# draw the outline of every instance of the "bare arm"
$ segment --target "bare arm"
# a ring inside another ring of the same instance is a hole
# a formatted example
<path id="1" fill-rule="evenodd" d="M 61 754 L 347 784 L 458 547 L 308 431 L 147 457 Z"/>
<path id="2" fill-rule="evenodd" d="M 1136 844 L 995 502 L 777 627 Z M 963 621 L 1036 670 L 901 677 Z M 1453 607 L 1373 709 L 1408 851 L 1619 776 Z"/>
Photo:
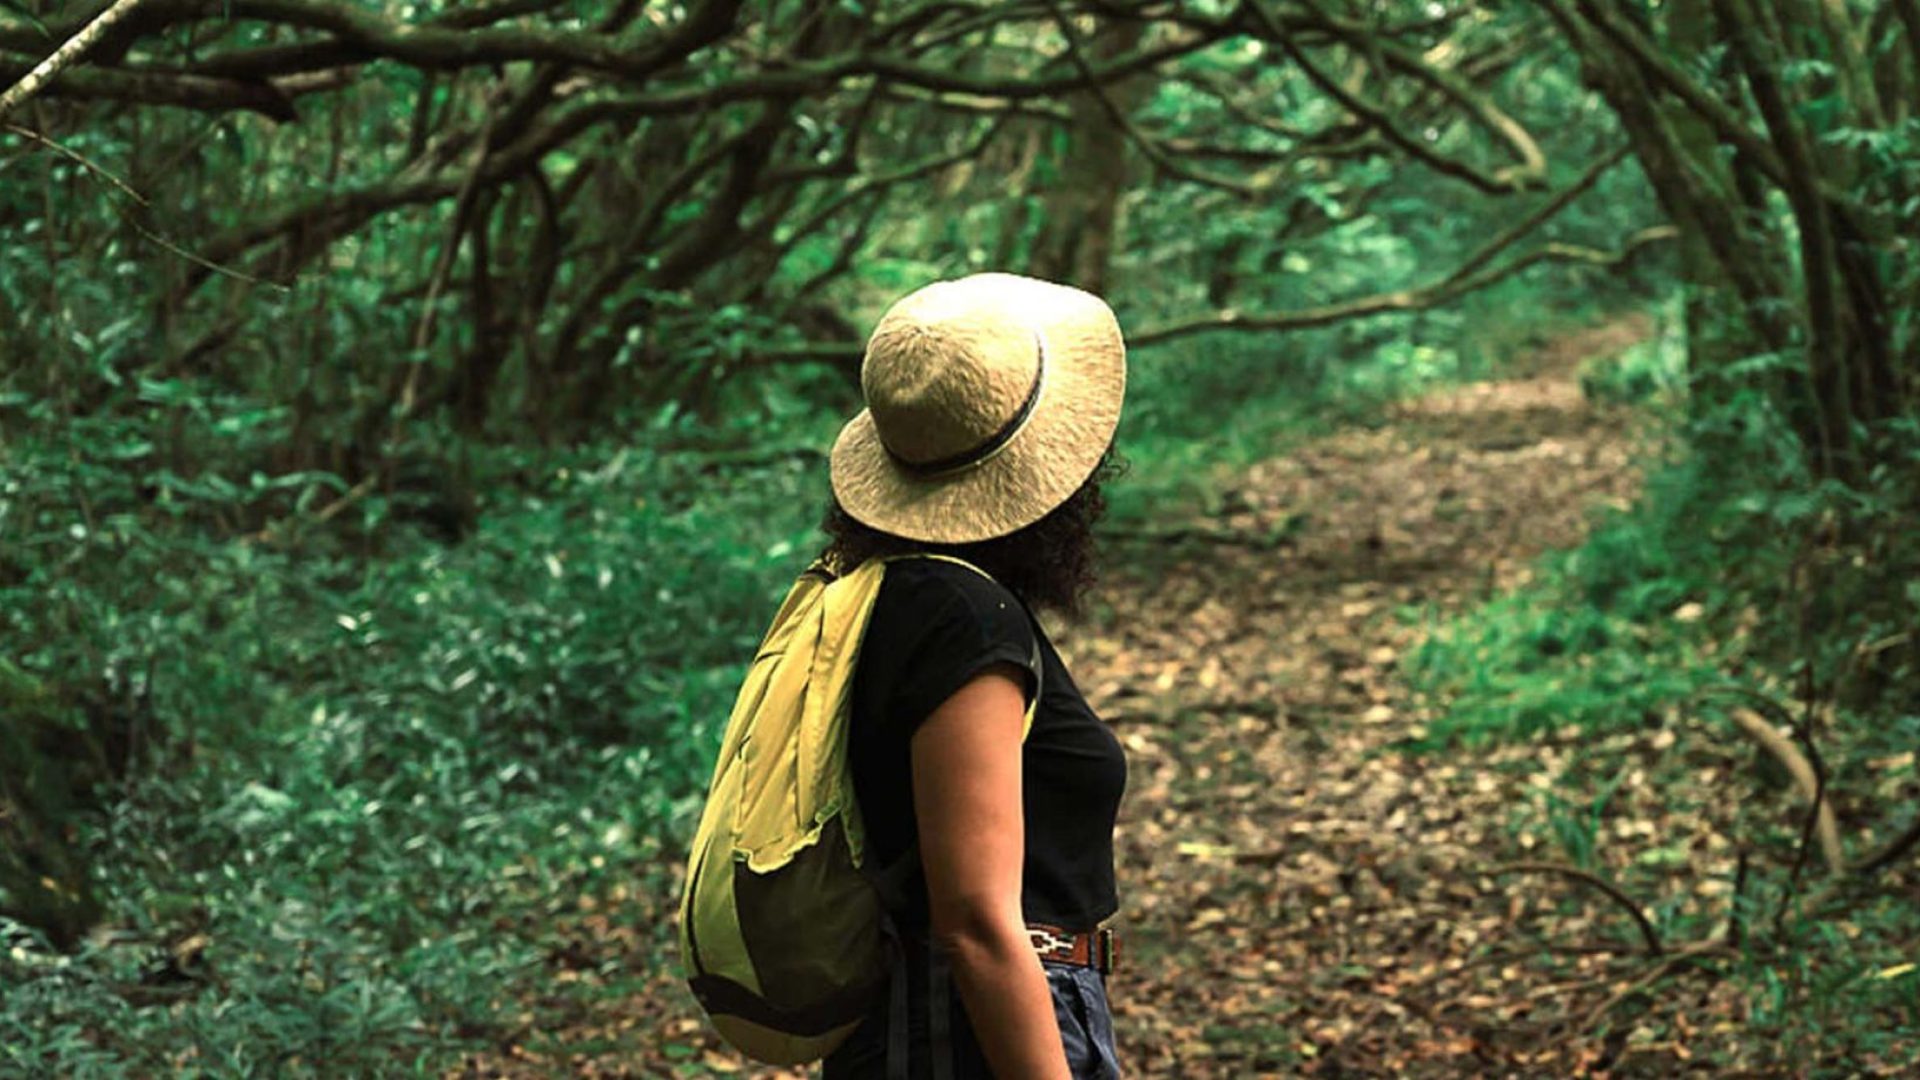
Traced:
<path id="1" fill-rule="evenodd" d="M 1026 933 L 1020 900 L 1024 845 L 1020 756 L 1025 703 L 1016 668 L 995 667 L 971 680 L 935 710 L 912 738 L 912 779 L 921 853 L 928 886 L 934 939 L 948 956 L 967 1013 L 994 1075 L 1025 1080 L 1068 1080 L 1070 1075 L 1044 972 Z"/>

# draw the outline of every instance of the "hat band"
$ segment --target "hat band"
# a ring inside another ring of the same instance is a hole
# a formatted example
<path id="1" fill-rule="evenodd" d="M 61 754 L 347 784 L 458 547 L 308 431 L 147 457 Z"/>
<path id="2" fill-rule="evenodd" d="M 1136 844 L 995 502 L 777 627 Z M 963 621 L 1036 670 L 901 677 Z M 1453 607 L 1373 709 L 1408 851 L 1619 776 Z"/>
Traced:
<path id="1" fill-rule="evenodd" d="M 966 451 L 928 462 L 912 462 L 901 458 L 888 447 L 886 452 L 903 470 L 920 479 L 934 479 L 982 465 L 1001 452 L 1024 428 L 1035 412 L 1045 377 L 1047 353 L 1044 337 L 1037 329 L 1034 333 L 1037 353 L 1036 373 L 1024 402 L 1010 421 L 984 442 Z"/>

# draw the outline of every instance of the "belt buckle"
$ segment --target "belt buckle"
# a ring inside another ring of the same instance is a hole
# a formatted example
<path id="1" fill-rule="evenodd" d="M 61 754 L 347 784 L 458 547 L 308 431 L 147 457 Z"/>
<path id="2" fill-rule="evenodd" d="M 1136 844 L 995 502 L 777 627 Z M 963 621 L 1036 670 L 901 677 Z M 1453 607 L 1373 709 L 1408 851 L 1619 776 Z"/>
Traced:
<path id="1" fill-rule="evenodd" d="M 1101 928 L 1094 934 L 1093 953 L 1094 966 L 1102 975 L 1109 974 L 1114 970 L 1118 954 L 1117 938 L 1112 928 Z"/>

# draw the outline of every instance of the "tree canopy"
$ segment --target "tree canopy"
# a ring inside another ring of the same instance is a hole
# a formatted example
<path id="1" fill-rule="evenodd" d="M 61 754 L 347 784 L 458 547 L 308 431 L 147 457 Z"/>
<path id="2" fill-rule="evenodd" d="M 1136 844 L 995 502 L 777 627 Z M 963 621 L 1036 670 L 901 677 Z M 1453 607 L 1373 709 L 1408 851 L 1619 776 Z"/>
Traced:
<path id="1" fill-rule="evenodd" d="M 249 1070 L 273 1054 L 320 1072 L 343 1017 L 367 1031 L 353 1069 L 517 1039 L 511 1014 L 550 961 L 558 894 L 629 907 L 664 889 L 735 680 L 781 582 L 817 542 L 823 447 L 858 402 L 862 336 L 890 300 L 931 280 L 991 268 L 1071 282 L 1109 297 L 1128 332 L 1133 380 L 1120 446 L 1136 463 L 1102 536 L 1132 565 L 1166 569 L 1201 636 L 1144 651 L 1095 615 L 1084 627 L 1101 703 L 1171 724 L 1218 713 L 1252 729 L 1387 708 L 1405 749 L 1454 754 L 1481 739 L 1525 745 L 1572 727 L 1595 756 L 1553 774 L 1571 791 L 1535 833 L 1570 861 L 1544 873 L 1616 903 L 1682 855 L 1620 856 L 1597 840 L 1617 779 L 1701 708 L 1799 804 L 1700 864 L 1734 884 L 1725 931 L 1667 967 L 1664 943 L 1708 918 L 1691 899 L 1633 914 L 1663 977 L 1739 949 L 1752 1001 L 1815 1001 L 1820 980 L 1785 963 L 1843 903 L 1865 903 L 1920 838 L 1902 819 L 1920 664 L 1913 566 L 1920 375 L 1920 2 L 1889 0 L 0 0 L 0 941 L 0 1067 Z M 1521 582 L 1489 531 L 1530 527 L 1486 506 L 1532 499 L 1562 558 Z M 1456 418 L 1435 419 L 1434 388 L 1511 374 L 1548 402 Z M 1225 712 L 1207 653 L 1286 669 L 1322 695 L 1295 709 L 1282 679 Z M 1573 479 L 1624 504 L 1637 489 L 1593 464 L 1617 450 L 1647 477 L 1634 509 L 1579 539 Z M 1845 1000 L 1893 1010 L 1865 968 L 1913 926 L 1882 910 L 1864 920 Z M 1411 581 L 1446 599 L 1419 653 L 1345 609 L 1432 603 Z M 1459 478 L 1454 459 L 1565 437 L 1589 456 Z M 1684 774 L 1735 777 L 1725 749 L 1676 751 L 1668 811 L 1736 831 L 1694 803 Z M 1283 556 L 1332 632 L 1296 641 L 1270 615 Z M 1414 494 L 1433 550 L 1384 564 Z M 1357 428 L 1407 432 L 1400 488 Z M 1154 809 L 1213 796 L 1193 777 L 1151 788 Z M 1409 659 L 1391 679 L 1342 675 L 1382 649 Z M 1347 450 L 1304 453 L 1304 479 L 1271 462 L 1318 437 Z M 1135 577 L 1115 602 L 1136 613 L 1155 595 Z M 1148 737 L 1151 768 L 1194 764 Z M 1543 782 L 1514 780 L 1513 807 L 1535 806 Z M 1486 597 L 1460 584 L 1483 558 Z M 1829 880 L 1804 889 L 1817 847 Z"/>

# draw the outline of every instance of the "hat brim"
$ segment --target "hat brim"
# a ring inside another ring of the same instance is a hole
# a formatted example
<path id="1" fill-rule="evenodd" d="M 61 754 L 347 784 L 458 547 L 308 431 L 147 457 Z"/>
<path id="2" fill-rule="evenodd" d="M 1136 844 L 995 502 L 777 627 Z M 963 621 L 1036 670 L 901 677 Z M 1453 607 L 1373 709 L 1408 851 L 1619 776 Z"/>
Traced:
<path id="1" fill-rule="evenodd" d="M 833 491 L 845 511 L 868 526 L 908 539 L 931 543 L 970 543 L 1008 535 L 1040 519 L 1071 496 L 1093 472 L 1110 445 L 1119 420 L 1126 382 L 1125 349 L 1119 326 L 1107 304 L 1080 289 L 1013 275 L 991 275 L 1004 293 L 999 299 L 1042 335 L 1047 352 L 1046 369 L 1032 415 L 1003 448 L 984 461 L 957 472 L 930 477 L 916 475 L 888 454 L 869 412 L 864 410 L 843 428 L 830 455 Z"/>

